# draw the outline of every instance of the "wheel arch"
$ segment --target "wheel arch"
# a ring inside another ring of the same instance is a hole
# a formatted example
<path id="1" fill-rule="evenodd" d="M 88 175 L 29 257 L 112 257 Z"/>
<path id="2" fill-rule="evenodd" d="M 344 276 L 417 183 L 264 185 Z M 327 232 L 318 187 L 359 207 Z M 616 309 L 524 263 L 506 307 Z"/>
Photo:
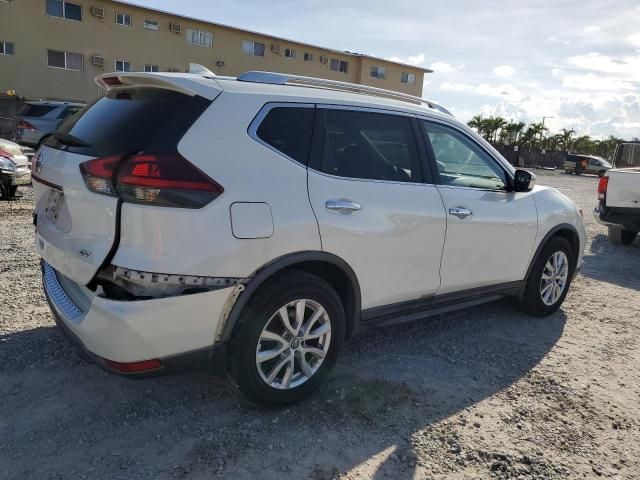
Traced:
<path id="1" fill-rule="evenodd" d="M 344 260 L 337 256 L 326 252 L 316 251 L 305 251 L 290 254 L 277 258 L 256 271 L 239 296 L 230 311 L 222 330 L 221 341 L 228 342 L 231 338 L 241 313 L 244 308 L 261 286 L 268 280 L 278 275 L 283 274 L 286 270 L 295 268 L 315 275 L 326 281 L 334 287 L 344 306 L 346 321 L 345 330 L 347 338 L 351 336 L 358 322 L 361 308 L 361 296 L 359 282 L 355 273 L 352 269 Z"/>
<path id="2" fill-rule="evenodd" d="M 580 238 L 576 229 L 573 225 L 566 223 L 556 225 L 556 226 L 549 230 L 538 245 L 538 246 L 531 260 L 523 283 L 523 287 L 520 293 L 521 295 L 527 283 L 534 265 L 540 256 L 542 250 L 551 239 L 557 237 L 565 238 L 569 243 L 571 245 L 574 256 L 574 261 L 577 262 L 579 257 L 580 249 Z"/>

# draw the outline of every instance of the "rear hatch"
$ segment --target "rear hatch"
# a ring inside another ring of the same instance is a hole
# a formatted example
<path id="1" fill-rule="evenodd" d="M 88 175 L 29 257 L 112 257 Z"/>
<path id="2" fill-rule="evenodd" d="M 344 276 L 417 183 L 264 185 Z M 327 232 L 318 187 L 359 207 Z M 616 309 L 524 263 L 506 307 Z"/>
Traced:
<path id="1" fill-rule="evenodd" d="M 34 180 L 37 244 L 43 259 L 64 275 L 81 284 L 89 283 L 103 264 L 108 261 L 117 247 L 119 224 L 119 211 L 123 196 L 120 186 L 114 180 L 124 162 L 175 150 L 180 139 L 193 123 L 204 111 L 219 92 L 214 86 L 208 99 L 184 89 L 184 78 L 180 88 L 173 88 L 171 80 L 143 74 L 131 74 L 124 78 L 112 77 L 113 88 L 78 114 L 65 121 L 34 157 Z M 138 191 L 127 185 L 127 195 L 139 195 Z"/>

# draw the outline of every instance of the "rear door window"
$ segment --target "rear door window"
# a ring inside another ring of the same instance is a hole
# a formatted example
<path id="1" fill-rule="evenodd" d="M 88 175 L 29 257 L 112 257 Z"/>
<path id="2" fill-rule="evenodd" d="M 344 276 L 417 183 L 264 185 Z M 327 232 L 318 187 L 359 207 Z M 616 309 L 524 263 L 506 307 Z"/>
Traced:
<path id="1" fill-rule="evenodd" d="M 72 135 L 89 144 L 91 147 L 79 147 L 62 145 L 52 137 L 47 141 L 47 145 L 56 148 L 62 148 L 70 152 L 99 157 L 116 154 L 134 153 L 152 148 L 174 150 L 180 138 L 211 102 L 201 97 L 191 97 L 181 93 L 163 89 L 138 87 L 127 89 L 114 89 L 88 106 L 77 115 L 71 115 L 63 121 L 58 131 Z"/>
<path id="2" fill-rule="evenodd" d="M 58 107 L 55 105 L 44 105 L 32 104 L 26 103 L 28 104 L 24 104 L 18 114 L 19 116 L 28 117 L 40 117 L 45 115 L 53 110 Z"/>
<path id="3" fill-rule="evenodd" d="M 319 170 L 329 174 L 348 178 L 405 182 L 422 182 L 420 162 L 411 119 L 400 115 L 343 110 L 321 109 L 320 125 L 322 140 L 322 153 L 320 159 Z"/>
<path id="4" fill-rule="evenodd" d="M 314 116 L 314 109 L 310 107 L 283 106 L 271 108 L 257 129 L 256 134 L 259 139 L 275 149 L 302 164 L 307 165 L 312 133 Z"/>

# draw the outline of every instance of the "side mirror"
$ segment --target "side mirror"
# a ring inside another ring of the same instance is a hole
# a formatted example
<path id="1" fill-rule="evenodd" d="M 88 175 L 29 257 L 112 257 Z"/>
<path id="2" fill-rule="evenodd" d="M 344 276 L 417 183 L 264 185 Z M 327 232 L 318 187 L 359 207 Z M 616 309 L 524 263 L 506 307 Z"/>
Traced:
<path id="1" fill-rule="evenodd" d="M 523 170 L 519 169 L 515 171 L 513 182 L 513 186 L 512 191 L 519 192 L 525 192 L 530 191 L 534 188 L 535 184 L 536 177 L 533 173 Z"/>

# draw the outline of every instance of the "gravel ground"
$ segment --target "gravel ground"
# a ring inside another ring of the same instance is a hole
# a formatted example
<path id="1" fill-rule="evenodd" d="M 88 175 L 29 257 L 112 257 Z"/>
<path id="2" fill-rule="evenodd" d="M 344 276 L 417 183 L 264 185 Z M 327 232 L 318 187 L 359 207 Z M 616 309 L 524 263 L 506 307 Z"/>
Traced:
<path id="1" fill-rule="evenodd" d="M 584 268 L 576 279 L 561 310 L 547 319 L 531 319 L 513 310 L 505 301 L 437 317 L 421 323 L 380 330 L 349 342 L 331 379 L 309 400 L 282 411 L 265 410 L 248 404 L 228 382 L 198 372 L 137 382 L 109 374 L 81 360 L 55 327 L 43 296 L 31 225 L 32 191 L 27 188 L 23 199 L 0 204 L 0 479 L 206 479 L 216 476 L 235 479 L 330 478 L 640 478 L 640 350 L 638 346 L 640 303 L 640 241 L 626 248 L 608 243 L 605 230 L 591 219 L 597 179 L 540 171 L 538 182 L 559 188 L 583 208 L 589 236 Z"/>

